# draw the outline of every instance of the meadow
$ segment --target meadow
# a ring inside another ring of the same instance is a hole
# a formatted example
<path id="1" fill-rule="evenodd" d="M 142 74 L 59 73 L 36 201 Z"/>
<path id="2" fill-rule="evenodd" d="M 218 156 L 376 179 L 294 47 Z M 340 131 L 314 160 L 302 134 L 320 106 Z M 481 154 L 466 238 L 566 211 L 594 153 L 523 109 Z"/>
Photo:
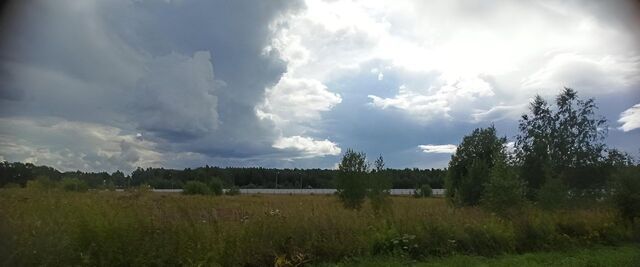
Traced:
<path id="1" fill-rule="evenodd" d="M 464 256 L 496 257 L 529 252 L 626 245 L 640 240 L 640 226 L 621 220 L 607 203 L 598 203 L 586 207 L 548 211 L 529 206 L 510 217 L 500 216 L 475 207 L 454 208 L 443 198 L 392 197 L 390 206 L 381 213 L 374 213 L 367 202 L 360 211 L 344 209 L 336 196 L 293 195 L 189 196 L 178 194 L 137 191 L 124 192 L 92 191 L 83 193 L 55 190 L 1 189 L 0 197 L 0 266 L 282 266 L 318 265 L 347 263 L 359 258 L 383 257 L 401 262 L 425 261 Z M 631 247 L 629 253 L 638 253 L 637 247 Z"/>

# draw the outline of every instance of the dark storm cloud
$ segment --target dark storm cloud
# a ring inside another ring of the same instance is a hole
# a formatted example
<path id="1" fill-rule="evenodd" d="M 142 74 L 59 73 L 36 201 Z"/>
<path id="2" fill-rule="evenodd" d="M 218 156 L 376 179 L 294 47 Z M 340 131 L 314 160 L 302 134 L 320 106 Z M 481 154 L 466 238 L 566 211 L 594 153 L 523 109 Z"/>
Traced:
<path id="1" fill-rule="evenodd" d="M 275 55 L 262 53 L 270 37 L 269 23 L 279 15 L 301 8 L 300 3 L 293 1 L 272 2 L 260 1 L 77 1 L 60 2 L 36 1 L 32 2 L 17 2 L 10 6 L 12 17 L 5 16 L 0 27 L 4 41 L 0 43 L 1 115 L 11 121 L 15 118 L 41 120 L 61 119 L 75 123 L 89 123 L 96 127 L 103 125 L 119 129 L 113 138 L 141 133 L 143 139 L 155 143 L 151 150 L 163 153 L 171 160 L 172 155 L 190 158 L 243 158 L 278 153 L 270 146 L 276 135 L 270 122 L 257 120 L 254 107 L 261 99 L 264 89 L 277 81 L 287 67 Z M 25 156 L 9 155 L 9 143 L 17 142 L 20 129 L 8 129 L 9 122 L 4 120 L 3 157 L 10 160 L 24 160 Z M 58 140 L 39 135 L 22 146 L 49 147 Z M 88 162 L 100 161 L 98 154 L 85 157 Z M 129 157 L 131 165 L 139 161 L 139 157 Z M 119 148 L 124 154 L 131 149 L 124 145 Z M 87 146 L 100 140 L 85 140 Z"/>

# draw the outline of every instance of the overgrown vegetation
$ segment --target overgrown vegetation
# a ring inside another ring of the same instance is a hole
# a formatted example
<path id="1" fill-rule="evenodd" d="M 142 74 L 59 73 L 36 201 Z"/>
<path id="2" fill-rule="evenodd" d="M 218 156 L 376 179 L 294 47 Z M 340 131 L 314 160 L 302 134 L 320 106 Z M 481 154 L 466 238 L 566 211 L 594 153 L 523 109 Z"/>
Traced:
<path id="1" fill-rule="evenodd" d="M 595 115 L 597 108 L 594 99 L 581 100 L 574 89 L 566 88 L 555 98 L 555 106 L 551 106 L 539 95 L 530 103 L 530 114 L 523 115 L 519 125 L 520 133 L 516 136 L 515 151 L 511 154 L 506 153 L 506 138 L 499 138 L 494 127 L 476 129 L 464 138 L 450 161 L 446 183 L 447 197 L 455 204 L 465 206 L 481 204 L 487 209 L 497 213 L 505 214 L 529 204 L 533 204 L 545 209 L 556 209 L 571 205 L 589 206 L 598 202 L 610 199 L 615 202 L 621 215 L 628 220 L 632 220 L 640 215 L 640 198 L 637 194 L 640 184 L 639 166 L 633 166 L 633 159 L 627 154 L 614 149 L 608 149 L 603 142 L 606 135 L 606 120 Z"/>
<path id="2" fill-rule="evenodd" d="M 422 185 L 415 190 L 414 193 L 414 197 L 431 197 L 433 193 L 433 189 L 427 184 L 423 185 Z"/>
<path id="3" fill-rule="evenodd" d="M 44 265 L 67 266 L 129 266 L 148 265 L 171 266 L 197 265 L 210 266 L 273 266 L 275 262 L 306 263 L 336 262 L 355 257 L 390 257 L 412 260 L 426 260 L 436 257 L 464 254 L 487 256 L 588 246 L 597 244 L 615 245 L 638 240 L 640 228 L 637 221 L 632 224 L 619 220 L 616 210 L 604 205 L 585 208 L 547 211 L 527 206 L 517 217 L 506 219 L 477 207 L 452 207 L 441 198 L 394 197 L 390 207 L 394 212 L 376 216 L 367 201 L 359 212 L 341 208 L 342 204 L 331 196 L 207 196 L 135 192 L 100 192 L 80 193 L 55 190 L 44 194 L 24 189 L 3 189 L 0 196 L 0 266 L 39 266 Z"/>
<path id="4" fill-rule="evenodd" d="M 183 188 L 183 189 L 182 193 L 186 195 L 207 195 L 211 194 L 211 191 L 208 185 L 202 182 L 196 181 L 191 181 L 187 182 Z"/>

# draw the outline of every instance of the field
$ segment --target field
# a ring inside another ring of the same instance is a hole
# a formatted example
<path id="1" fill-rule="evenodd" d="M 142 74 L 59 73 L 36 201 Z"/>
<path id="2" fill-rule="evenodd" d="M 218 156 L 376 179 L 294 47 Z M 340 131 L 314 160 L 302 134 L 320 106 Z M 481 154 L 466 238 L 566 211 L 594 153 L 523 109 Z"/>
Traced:
<path id="1" fill-rule="evenodd" d="M 360 211 L 345 210 L 334 196 L 294 195 L 187 196 L 171 193 L 97 191 L 84 193 L 22 189 L 4 189 L 0 193 L 0 266 L 73 266 L 78 265 L 101 266 L 275 266 L 357 264 L 356 259 L 384 259 L 398 263 L 437 261 L 455 267 L 457 262 L 477 262 L 483 264 L 493 261 L 518 262 L 520 253 L 583 249 L 573 253 L 591 255 L 590 248 L 608 255 L 624 257 L 617 267 L 637 260 L 638 246 L 628 244 L 638 241 L 638 227 L 621 221 L 606 203 L 566 210 L 545 211 L 530 207 L 514 216 L 504 218 L 477 208 L 453 208 L 442 198 L 393 197 L 391 206 L 380 214 L 374 214 L 368 204 Z M 562 257 L 542 253 L 542 258 Z"/>

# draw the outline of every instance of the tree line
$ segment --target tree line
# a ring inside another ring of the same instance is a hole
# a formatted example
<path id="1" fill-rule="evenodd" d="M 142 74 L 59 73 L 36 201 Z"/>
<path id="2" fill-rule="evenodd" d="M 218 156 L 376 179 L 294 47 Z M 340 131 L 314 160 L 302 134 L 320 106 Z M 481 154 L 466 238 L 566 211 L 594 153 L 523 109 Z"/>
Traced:
<path id="1" fill-rule="evenodd" d="M 629 154 L 613 148 L 608 148 L 604 143 L 608 128 L 605 118 L 596 115 L 597 107 L 594 99 L 581 99 L 575 90 L 566 87 L 555 99 L 553 105 L 537 95 L 530 104 L 529 112 L 521 117 L 513 151 L 508 151 L 506 138 L 498 136 L 495 127 L 479 128 L 464 137 L 450 161 L 445 185 L 447 197 L 455 204 L 460 206 L 479 205 L 486 207 L 495 212 L 507 213 L 527 205 L 534 205 L 544 208 L 555 208 L 589 202 L 614 201 L 621 209 L 629 209 L 634 211 L 623 212 L 627 218 L 640 215 L 640 167 Z"/>
<path id="2" fill-rule="evenodd" d="M 214 181 L 219 181 L 227 188 L 235 187 L 244 188 L 281 188 L 285 189 L 302 188 L 334 188 L 338 170 L 324 169 L 298 169 L 248 168 L 230 167 L 226 168 L 206 166 L 192 169 L 188 168 L 181 170 L 158 168 L 138 168 L 128 175 L 120 171 L 116 171 L 112 173 L 102 172 L 84 172 L 80 171 L 62 172 L 51 167 L 43 166 L 37 166 L 31 163 L 9 162 L 0 162 L 0 186 L 19 186 L 24 187 L 28 181 L 40 179 L 56 182 L 61 181 L 65 178 L 76 178 L 86 183 L 89 188 L 101 188 L 106 187 L 121 188 L 136 187 L 144 185 L 160 189 L 180 189 L 189 181 L 200 181 L 208 184 Z M 393 169 L 385 168 L 382 172 L 389 177 L 393 188 L 409 189 L 428 183 L 432 188 L 443 188 L 446 169 Z"/>
<path id="3" fill-rule="evenodd" d="M 530 104 L 529 112 L 521 117 L 513 149 L 508 148 L 507 138 L 499 136 L 494 126 L 476 129 L 462 139 L 449 163 L 445 181 L 446 197 L 456 206 L 468 206 L 481 205 L 497 213 L 508 213 L 528 205 L 534 205 L 544 208 L 555 208 L 582 202 L 612 200 L 630 217 L 640 216 L 640 167 L 629 154 L 606 146 L 604 142 L 608 127 L 604 118 L 596 115 L 597 107 L 594 99 L 581 99 L 575 90 L 566 87 L 555 99 L 554 106 L 538 95 Z M 338 195 L 346 208 L 359 209 L 368 196 L 375 211 L 388 201 L 389 178 L 381 171 L 384 164 L 381 157 L 376 160 L 373 169 L 367 161 L 366 154 L 347 149 L 339 166 L 337 181 Z M 427 192 L 430 188 L 416 191 Z"/>

